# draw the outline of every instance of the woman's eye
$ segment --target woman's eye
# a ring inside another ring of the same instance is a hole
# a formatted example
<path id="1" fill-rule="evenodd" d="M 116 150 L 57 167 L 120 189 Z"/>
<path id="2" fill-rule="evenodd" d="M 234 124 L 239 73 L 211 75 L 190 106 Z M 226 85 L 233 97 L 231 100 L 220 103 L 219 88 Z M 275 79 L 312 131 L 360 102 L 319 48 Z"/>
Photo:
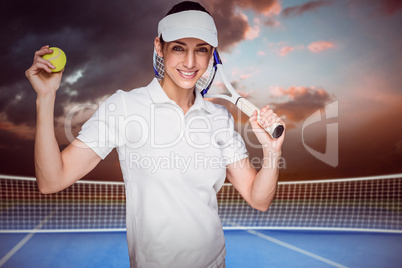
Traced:
<path id="1" fill-rule="evenodd" d="M 183 51 L 184 49 L 182 47 L 178 46 L 174 46 L 172 49 L 175 51 Z"/>
<path id="2" fill-rule="evenodd" d="M 204 47 L 200 48 L 199 47 L 198 52 L 200 52 L 204 53 L 208 52 L 208 48 Z"/>

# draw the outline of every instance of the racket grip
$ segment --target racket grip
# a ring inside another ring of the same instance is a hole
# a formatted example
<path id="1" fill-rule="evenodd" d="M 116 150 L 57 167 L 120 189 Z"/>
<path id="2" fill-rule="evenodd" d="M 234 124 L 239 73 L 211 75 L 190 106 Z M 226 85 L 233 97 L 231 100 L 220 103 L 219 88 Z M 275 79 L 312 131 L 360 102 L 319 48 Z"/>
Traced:
<path id="1" fill-rule="evenodd" d="M 261 110 L 249 101 L 241 97 L 237 100 L 236 106 L 243 112 L 248 116 L 251 117 L 255 110 L 259 114 Z M 284 130 L 284 126 L 278 123 L 274 123 L 274 124 L 266 128 L 264 128 L 267 132 L 272 138 L 279 138 L 282 134 Z"/>

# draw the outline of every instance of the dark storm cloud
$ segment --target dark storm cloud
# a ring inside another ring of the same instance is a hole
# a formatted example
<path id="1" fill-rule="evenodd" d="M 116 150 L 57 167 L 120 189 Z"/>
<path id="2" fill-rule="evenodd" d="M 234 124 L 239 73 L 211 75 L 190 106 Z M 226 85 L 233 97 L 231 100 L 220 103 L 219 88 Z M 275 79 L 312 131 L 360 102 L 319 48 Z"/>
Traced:
<path id="1" fill-rule="evenodd" d="M 55 116 L 64 115 L 64 107 L 71 102 L 94 102 L 97 98 L 114 93 L 118 89 L 130 89 L 149 82 L 153 75 L 151 61 L 154 38 L 156 34 L 157 21 L 166 13 L 173 1 L 164 1 L 157 5 L 152 5 L 145 1 L 58 1 L 50 2 L 36 1 L 9 0 L 0 2 L 0 9 L 4 12 L 0 18 L 0 30 L 2 38 L 0 44 L 0 109 L 0 119 L 5 124 L 0 124 L 0 137 L 1 173 L 34 176 L 33 153 L 33 132 L 29 131 L 26 135 L 17 135 L 16 131 L 25 132 L 33 129 L 35 121 L 35 104 L 36 94 L 23 73 L 32 63 L 34 52 L 44 45 L 59 46 L 66 52 L 68 59 L 67 67 L 64 73 L 64 80 L 79 70 L 83 70 L 83 78 L 71 86 L 64 82 L 58 93 L 55 108 Z M 109 157 L 109 161 L 90 173 L 99 178 L 109 170 L 116 171 L 114 157 Z M 76 95 L 68 94 L 75 89 Z M 17 126 L 29 126 L 27 128 Z M 14 129 L 9 129 L 14 125 Z"/>
<path id="2" fill-rule="evenodd" d="M 213 0 L 209 1 L 204 1 L 205 5 L 212 15 L 213 16 L 218 29 L 219 41 L 219 48 L 222 50 L 230 49 L 235 44 L 245 39 L 247 31 L 251 30 L 248 20 L 238 12 L 239 8 L 246 10 L 251 10 L 256 13 L 265 15 L 267 22 L 270 21 L 270 15 L 278 13 L 280 10 L 280 5 L 278 0 L 269 0 L 265 1 L 257 0 Z"/>
<path id="3" fill-rule="evenodd" d="M 1 70 L 0 75 L 1 87 L 0 113 L 6 113 L 8 119 L 15 123 L 33 124 L 35 113 L 33 113 L 35 94 L 24 75 L 24 71 L 32 64 L 34 52 L 44 45 L 59 46 L 66 52 L 68 58 L 64 79 L 81 70 L 84 77 L 72 85 L 63 84 L 58 93 L 55 116 L 63 115 L 63 107 L 70 102 L 79 102 L 92 101 L 100 97 L 114 93 L 118 89 L 128 90 L 147 84 L 153 77 L 151 61 L 154 38 L 157 32 L 157 23 L 177 1 L 163 1 L 153 4 L 148 1 L 125 0 L 100 2 L 96 1 L 62 1 L 48 2 L 38 1 L 8 0 L 2 2 L 2 10 L 8 11 L 0 19 L 0 28 L 2 35 L 6 37 L 0 45 L 2 53 L 0 54 Z M 236 6 L 235 1 L 213 1 L 205 3 L 215 18 L 219 31 L 220 49 L 224 50 L 244 39 L 245 33 L 249 27 L 248 22 L 241 16 L 235 12 Z M 76 94 L 69 94 L 72 90 Z M 18 95 L 18 102 L 14 101 Z M 251 2 L 247 5 L 252 6 Z"/>
<path id="4" fill-rule="evenodd" d="M 398 0 L 382 0 L 380 4 L 380 6 L 379 11 L 384 14 L 387 15 L 392 15 L 402 10 L 402 1 Z"/>
<path id="5" fill-rule="evenodd" d="M 284 9 L 282 13 L 284 17 L 289 17 L 294 16 L 301 15 L 306 12 L 312 11 L 324 6 L 332 5 L 332 1 L 324 0 L 319 0 L 317 1 L 311 1 L 300 5 L 289 7 Z"/>
<path id="6" fill-rule="evenodd" d="M 44 45 L 61 47 L 67 55 L 67 63 L 61 86 L 57 93 L 55 112 L 56 117 L 64 116 L 66 107 L 72 103 L 97 103 L 99 99 L 112 94 L 119 89 L 128 90 L 148 84 L 153 77 L 152 58 L 153 42 L 156 35 L 158 22 L 178 0 L 157 1 L 122 0 L 112 1 L 97 1 L 93 0 L 77 1 L 55 1 L 51 2 L 18 0 L 6 0 L 0 2 L 0 9 L 4 12 L 0 18 L 0 30 L 2 38 L 0 44 L 0 116 L 1 120 L 14 127 L 27 126 L 31 131 L 35 123 L 35 104 L 36 94 L 23 73 L 32 63 L 34 52 Z M 249 27 L 247 20 L 235 12 L 236 6 L 233 1 L 210 1 L 206 3 L 200 2 L 209 9 L 217 22 L 221 50 L 225 50 L 244 39 L 245 34 Z M 27 135 L 18 135 L 0 125 L 0 132 L 2 130 L 1 155 L 9 155 L 7 163 L 3 161 L 1 172 L 20 174 L 18 167 L 33 175 L 32 148 L 33 130 Z M 73 82 L 67 79 L 81 72 L 83 77 Z M 26 161 L 17 160 L 22 155 Z M 56 121 L 56 127 L 61 128 L 60 124 Z M 224 6 L 230 2 L 230 8 Z M 60 141 L 66 137 L 58 137 Z M 5 165 L 11 168 L 5 169 Z M 60 131 L 55 132 L 60 135 Z"/>
<path id="7" fill-rule="evenodd" d="M 232 1 L 212 1 L 206 3 L 206 7 L 210 12 L 213 17 L 215 22 L 218 29 L 218 33 L 219 47 L 222 50 L 228 49 L 234 44 L 239 42 L 245 38 L 245 34 L 248 28 L 248 22 L 242 17 L 238 14 L 235 14 L 235 6 Z"/>
<path id="8" fill-rule="evenodd" d="M 163 4 L 151 5 L 145 1 L 109 1 L 100 3 L 99 1 L 57 1 L 53 2 L 12 0 L 14 1 L 2 1 L 3 11 L 8 11 L 1 18 L 0 28 L 2 35 L 7 37 L 1 42 L 0 46 L 2 53 L 0 54 L 1 70 L 0 74 L 1 88 L 0 112 L 6 113 L 9 120 L 16 123 L 29 123 L 34 121 L 34 114 L 31 109 L 35 104 L 35 94 L 24 75 L 24 71 L 31 65 L 34 53 L 42 46 L 47 44 L 60 47 L 66 52 L 68 59 L 64 79 L 78 70 L 84 70 L 85 79 L 81 79 L 73 86 L 77 93 L 74 97 L 66 93 L 68 87 L 60 88 L 57 101 L 56 116 L 62 114 L 64 104 L 71 101 L 82 101 L 93 100 L 100 96 L 112 94 L 117 89 L 130 89 L 149 81 L 152 77 L 152 68 L 150 64 L 152 55 L 153 41 L 156 34 L 157 23 L 170 7 L 173 1 L 163 1 Z M 27 106 L 31 112 L 26 114 Z M 18 95 L 18 102 L 14 101 Z"/>
<path id="9" fill-rule="evenodd" d="M 289 100 L 285 102 L 279 103 L 274 104 L 275 108 L 274 110 L 279 114 L 286 116 L 286 120 L 290 123 L 294 122 L 299 122 L 306 119 L 310 115 L 317 110 L 321 109 L 334 98 L 325 90 L 320 88 L 316 88 L 306 87 L 301 86 L 299 87 L 291 87 L 287 89 L 279 88 L 275 95 L 280 96 L 285 96 L 289 98 Z"/>

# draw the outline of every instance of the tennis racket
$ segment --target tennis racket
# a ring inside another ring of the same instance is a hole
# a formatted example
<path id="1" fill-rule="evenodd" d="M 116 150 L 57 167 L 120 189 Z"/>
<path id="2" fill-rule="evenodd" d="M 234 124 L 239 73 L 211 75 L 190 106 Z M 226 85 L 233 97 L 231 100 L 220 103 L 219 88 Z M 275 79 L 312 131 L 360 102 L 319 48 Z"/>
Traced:
<path id="1" fill-rule="evenodd" d="M 239 95 L 233 87 L 227 78 L 223 69 L 223 65 L 217 50 L 215 47 L 215 49 L 207 70 L 199 79 L 196 84 L 196 88 L 200 91 L 202 96 L 206 98 L 219 98 L 227 100 L 234 104 L 243 112 L 248 116 L 251 117 L 255 110 L 260 114 L 260 109 L 253 104 L 249 101 Z M 219 73 L 226 88 L 231 95 L 219 94 L 208 94 L 208 91 L 213 83 L 217 71 Z M 164 62 L 163 58 L 158 55 L 154 49 L 153 62 L 155 75 L 159 80 L 163 79 L 164 75 Z M 279 138 L 282 134 L 284 130 L 283 124 L 275 123 L 269 127 L 264 128 L 267 132 L 272 138 Z"/>

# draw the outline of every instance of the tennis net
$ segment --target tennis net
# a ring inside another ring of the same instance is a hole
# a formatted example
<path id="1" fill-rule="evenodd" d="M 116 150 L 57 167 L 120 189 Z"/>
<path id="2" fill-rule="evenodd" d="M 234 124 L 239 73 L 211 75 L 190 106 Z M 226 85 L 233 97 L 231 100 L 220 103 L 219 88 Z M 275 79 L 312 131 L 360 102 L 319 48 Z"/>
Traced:
<path id="1" fill-rule="evenodd" d="M 225 183 L 218 195 L 219 213 L 224 229 L 277 229 L 334 230 L 370 231 L 379 232 L 397 232 L 402 233 L 402 174 L 361 178 L 312 181 L 288 182 L 279 182 L 275 197 L 268 211 L 264 212 L 253 209 L 245 202 L 232 185 Z M 125 231 L 125 193 L 124 184 L 119 182 L 103 182 L 79 181 L 68 188 L 56 194 L 44 195 L 39 192 L 34 178 L 17 177 L 0 175 L 0 232 L 65 232 L 88 231 Z"/>

